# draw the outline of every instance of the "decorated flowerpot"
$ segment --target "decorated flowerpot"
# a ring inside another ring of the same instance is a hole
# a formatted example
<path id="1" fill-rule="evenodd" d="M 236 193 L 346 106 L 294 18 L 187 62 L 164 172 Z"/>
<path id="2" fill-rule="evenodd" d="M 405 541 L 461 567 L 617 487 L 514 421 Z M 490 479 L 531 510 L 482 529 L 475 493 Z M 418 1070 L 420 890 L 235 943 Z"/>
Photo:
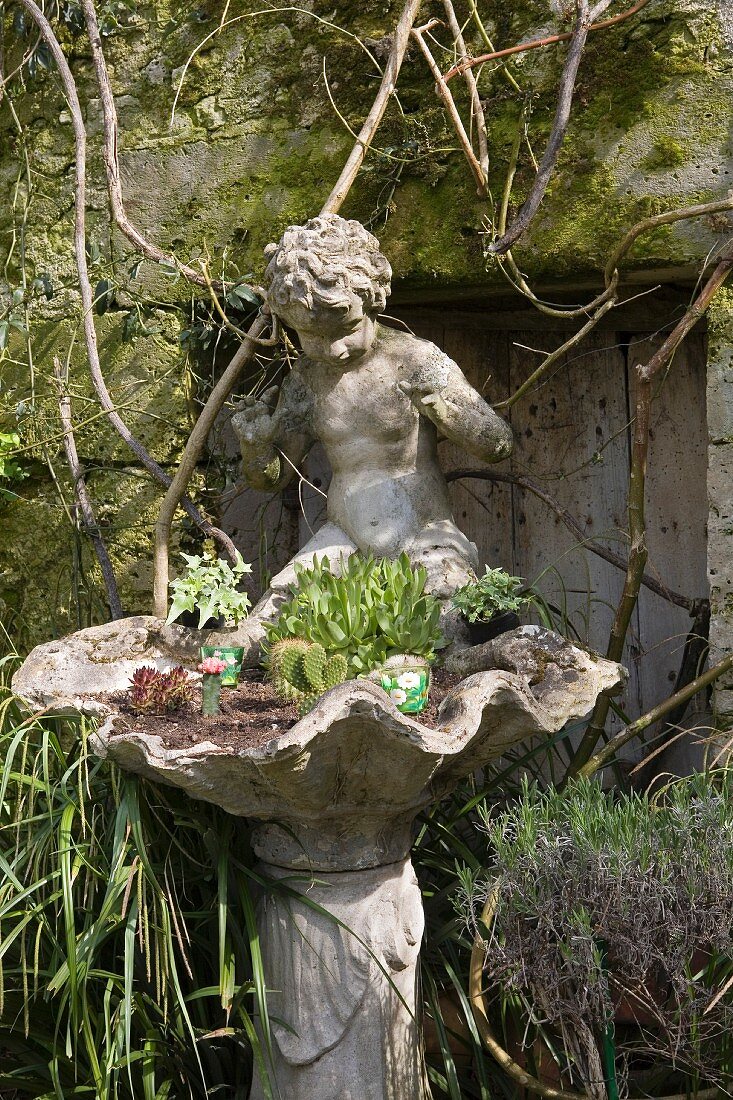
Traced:
<path id="1" fill-rule="evenodd" d="M 221 676 L 221 684 L 225 687 L 237 687 L 244 655 L 243 647 L 219 645 L 215 646 L 201 646 L 201 658 L 216 657 L 224 661 L 227 667 Z"/>
<path id="2" fill-rule="evenodd" d="M 391 700 L 402 713 L 413 714 L 421 712 L 427 704 L 430 679 L 430 666 L 424 659 L 406 656 L 390 659 L 379 671 L 379 683 L 389 695 Z"/>

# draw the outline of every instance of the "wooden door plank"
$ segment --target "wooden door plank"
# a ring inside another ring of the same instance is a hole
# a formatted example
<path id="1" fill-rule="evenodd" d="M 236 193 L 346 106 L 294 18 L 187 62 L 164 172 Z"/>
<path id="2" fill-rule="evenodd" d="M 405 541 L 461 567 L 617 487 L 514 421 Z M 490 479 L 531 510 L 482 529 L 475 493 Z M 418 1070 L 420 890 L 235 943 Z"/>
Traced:
<path id="1" fill-rule="evenodd" d="M 512 470 L 535 481 L 575 518 L 588 536 L 626 556 L 626 497 L 629 460 L 629 443 L 625 353 L 617 337 L 603 332 L 587 339 L 543 386 L 515 406 L 516 446 Z M 547 600 L 562 610 L 584 645 L 605 653 L 615 608 L 623 586 L 624 573 L 587 550 L 546 504 L 527 492 L 515 493 L 515 555 L 519 572 L 538 587 Z M 511 351 L 511 383 L 514 390 L 537 365 L 538 355 L 522 347 L 523 334 L 518 333 Z M 550 351 L 562 342 L 562 333 L 543 333 L 534 346 Z M 635 699 L 638 693 L 633 662 L 629 662 L 631 677 L 626 699 Z M 631 629 L 638 635 L 636 616 Z"/>
<path id="2" fill-rule="evenodd" d="M 647 571 L 663 584 L 691 598 L 708 597 L 706 550 L 707 501 L 706 486 L 707 462 L 707 431 L 705 397 L 706 357 L 704 336 L 694 332 L 680 347 L 669 370 L 656 386 L 651 419 L 645 506 L 648 556 Z M 644 712 L 667 697 L 674 689 L 685 640 L 691 624 L 689 613 L 642 587 L 639 600 L 639 709 Z M 646 361 L 661 342 L 662 337 L 631 343 L 629 350 L 629 366 Z M 634 371 L 630 371 L 631 397 L 634 390 Z"/>
<path id="3" fill-rule="evenodd" d="M 480 565 L 501 566 L 509 571 L 514 569 L 513 540 L 512 486 L 506 484 L 468 479 L 451 483 L 451 497 L 455 518 L 459 526 L 477 546 Z M 508 396 L 509 373 L 508 334 L 464 325 L 452 318 L 452 324 L 446 327 L 443 350 L 457 362 L 471 384 L 492 404 Z M 440 445 L 441 464 L 444 470 L 467 469 L 481 469 L 483 464 L 460 448 L 444 440 Z M 508 471 L 508 463 L 504 461 L 495 468 Z"/>

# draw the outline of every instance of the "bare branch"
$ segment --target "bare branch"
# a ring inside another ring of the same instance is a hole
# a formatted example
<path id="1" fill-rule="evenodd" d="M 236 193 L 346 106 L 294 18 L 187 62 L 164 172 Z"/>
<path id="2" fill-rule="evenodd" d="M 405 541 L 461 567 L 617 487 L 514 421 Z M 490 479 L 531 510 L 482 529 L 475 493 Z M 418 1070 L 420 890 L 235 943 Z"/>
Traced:
<path id="1" fill-rule="evenodd" d="M 607 744 L 578 769 L 577 774 L 583 777 L 588 777 L 594 774 L 616 755 L 619 750 L 630 741 L 644 733 L 649 727 L 672 711 L 689 701 L 694 695 L 703 690 L 720 677 L 733 669 L 733 653 L 728 656 L 680 690 L 626 727 L 609 740 Z"/>
<path id="2" fill-rule="evenodd" d="M 570 40 L 573 36 L 571 31 L 545 37 L 497 51 L 492 51 L 459 63 L 446 73 L 444 79 L 448 82 L 455 76 L 469 69 L 485 63 L 491 61 Z M 625 20 L 645 7 L 649 0 L 638 0 L 635 4 L 625 12 L 597 23 L 592 23 L 589 29 L 589 33 L 595 31 L 608 28 Z"/>
<path id="3" fill-rule="evenodd" d="M 620 602 L 615 613 L 606 654 L 610 660 L 621 661 L 631 617 L 636 606 L 647 557 L 646 532 L 644 512 L 645 488 L 653 378 L 670 360 L 682 339 L 701 317 L 714 296 L 720 289 L 733 266 L 733 257 L 726 258 L 718 264 L 707 283 L 668 338 L 647 363 L 636 368 L 636 408 L 628 500 L 629 531 L 631 544 L 626 577 Z M 569 767 L 568 777 L 577 774 L 588 762 L 605 725 L 610 705 L 609 696 L 603 693 L 596 702 L 590 723 Z"/>
<path id="4" fill-rule="evenodd" d="M 238 337 L 240 341 L 249 340 L 261 347 L 273 347 L 280 343 L 281 338 L 278 320 L 276 316 L 271 316 L 267 306 L 263 306 L 262 313 L 272 324 L 273 335 L 265 339 L 252 336 L 249 332 L 231 322 L 222 306 L 216 291 L 214 282 L 209 273 L 207 263 L 200 259 L 199 263 L 205 283 L 216 311 L 218 313 L 224 327 Z M 265 291 L 261 288 L 251 288 L 261 295 L 264 301 Z"/>
<path id="5" fill-rule="evenodd" d="M 476 157 L 450 90 L 443 79 L 440 69 L 424 39 L 423 34 L 440 21 L 432 20 L 420 28 L 413 28 L 412 34 L 418 43 L 436 83 L 436 90 L 446 108 L 477 184 L 477 192 L 482 198 L 487 196 L 487 181 L 483 170 Z"/>
<path id="6" fill-rule="evenodd" d="M 257 338 L 268 322 L 263 316 L 255 319 L 242 343 L 212 391 L 188 439 L 175 474 L 161 505 L 155 527 L 155 542 L 153 612 L 159 619 L 167 616 L 169 565 L 169 540 L 174 514 L 181 501 L 204 448 L 215 419 L 231 393 L 244 368 L 255 355 Z"/>
<path id="7" fill-rule="evenodd" d="M 124 618 L 124 614 L 120 600 L 115 574 L 107 549 L 96 519 L 92 503 L 87 490 L 83 469 L 79 461 L 74 435 L 71 414 L 71 401 L 66 389 L 61 363 L 58 358 L 54 357 L 53 366 L 58 392 L 58 401 L 60 417 L 64 434 L 63 441 L 78 507 L 83 519 L 82 531 L 91 539 L 105 585 L 112 620 Z"/>
<path id="8" fill-rule="evenodd" d="M 510 397 L 496 404 L 495 408 L 510 408 L 530 390 L 566 352 L 581 342 L 596 326 L 604 315 L 617 304 L 613 297 L 602 300 L 604 296 L 599 297 L 602 303 L 583 326 L 559 347 L 544 359 L 531 375 L 518 388 Z"/>
<path id="9" fill-rule="evenodd" d="M 577 0 L 577 19 L 570 41 L 569 51 L 561 78 L 556 111 L 549 139 L 529 195 L 522 206 L 514 222 L 502 236 L 487 247 L 491 254 L 504 254 L 526 230 L 534 217 L 544 196 L 557 160 L 569 122 L 574 89 L 578 71 L 589 29 L 589 16 L 587 0 Z"/>
<path id="10" fill-rule="evenodd" d="M 174 514 L 206 443 L 211 427 L 246 365 L 253 359 L 258 344 L 270 342 L 258 339 L 267 322 L 258 317 L 249 329 L 243 342 L 210 395 L 185 447 L 178 469 L 161 506 L 155 531 L 154 614 L 164 619 L 167 612 L 169 565 L 168 548 Z M 408 0 L 395 32 L 392 48 L 379 91 L 350 156 L 321 213 L 337 212 L 352 185 L 383 115 L 400 69 L 420 0 Z"/>
<path id="11" fill-rule="evenodd" d="M 445 473 L 448 482 L 470 478 L 513 484 L 531 493 L 546 504 L 578 539 L 581 545 L 610 564 L 625 572 L 628 566 L 628 560 L 604 546 L 586 534 L 577 519 L 569 512 L 550 494 L 535 482 L 521 475 L 489 470 L 458 469 Z M 683 595 L 668 588 L 649 574 L 643 573 L 641 583 L 651 591 L 673 604 L 693 613 L 700 606 L 700 601 Z"/>
<path id="12" fill-rule="evenodd" d="M 617 246 L 607 264 L 605 270 L 605 280 L 607 285 L 611 283 L 613 276 L 617 273 L 619 264 L 639 236 L 663 225 L 669 224 L 682 220 L 711 215 L 733 210 L 733 192 L 723 199 L 704 204 L 695 205 L 685 208 L 677 208 L 642 220 L 631 228 Z"/>
<path id="13" fill-rule="evenodd" d="M 50 24 L 34 0 L 18 0 L 34 20 L 56 63 L 69 107 L 74 131 L 76 168 L 74 246 L 77 272 L 82 303 L 83 328 L 91 378 L 101 405 L 112 425 L 128 446 L 157 481 L 167 486 L 172 482 L 169 476 L 133 435 L 116 410 L 102 373 L 93 316 L 93 294 L 89 277 L 86 253 L 86 132 L 75 82 L 66 58 Z M 190 501 L 186 500 L 181 504 L 194 523 L 225 546 L 232 557 L 236 551 L 230 539 L 206 520 Z"/>
<path id="14" fill-rule="evenodd" d="M 591 1100 L 587 1094 L 555 1087 L 542 1082 L 512 1058 L 496 1039 L 489 1018 L 485 1001 L 484 982 L 485 944 L 477 933 L 472 946 L 469 970 L 469 998 L 474 1019 L 483 1045 L 501 1068 L 527 1092 L 540 1096 L 547 1100 Z M 490 927 L 494 919 L 499 893 L 499 886 L 496 882 L 489 893 L 481 915 L 481 924 L 485 927 Z"/>
<path id="15" fill-rule="evenodd" d="M 321 213 L 335 213 L 339 211 L 355 179 L 384 114 L 390 97 L 394 92 L 397 79 L 409 41 L 410 33 L 420 7 L 420 0 L 407 0 L 395 30 L 391 49 L 384 71 L 380 87 L 371 109 L 361 128 L 356 142 L 333 189 L 322 208 Z"/>
<path id="16" fill-rule="evenodd" d="M 711 300 L 724 284 L 733 267 L 733 242 L 729 242 L 726 258 L 720 261 L 695 301 L 648 363 L 640 369 L 640 376 L 644 382 L 648 382 L 668 364 L 682 340 L 706 312 Z"/>
<path id="17" fill-rule="evenodd" d="M 132 244 L 147 258 L 174 267 L 191 282 L 199 286 L 206 286 L 202 273 L 180 261 L 174 256 L 148 241 L 136 226 L 131 223 L 124 208 L 118 153 L 118 119 L 105 59 L 93 0 L 81 0 L 90 41 L 93 62 L 101 97 L 104 121 L 104 137 L 103 156 L 107 178 L 110 206 L 115 223 Z M 217 283 L 217 289 L 221 289 L 222 283 Z"/>
<path id="18" fill-rule="evenodd" d="M 470 98 L 472 115 L 476 128 L 476 134 L 479 152 L 478 160 L 484 179 L 488 180 L 489 162 L 488 142 L 486 122 L 476 80 L 471 69 L 465 69 L 464 76 Z M 456 16 L 452 0 L 444 0 L 444 6 L 449 27 L 455 44 L 463 59 L 469 57 L 464 37 Z"/>

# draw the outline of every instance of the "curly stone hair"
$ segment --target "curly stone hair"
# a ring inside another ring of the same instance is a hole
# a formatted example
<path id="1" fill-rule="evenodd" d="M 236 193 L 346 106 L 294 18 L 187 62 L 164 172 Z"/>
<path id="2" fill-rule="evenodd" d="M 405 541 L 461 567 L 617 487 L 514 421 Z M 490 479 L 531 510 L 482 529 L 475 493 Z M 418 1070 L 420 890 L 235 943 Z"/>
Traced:
<path id="1" fill-rule="evenodd" d="M 385 256 L 381 253 L 378 240 L 357 221 L 344 219 L 336 214 L 326 214 L 311 219 L 303 226 L 289 226 L 280 241 L 265 248 L 265 256 L 269 261 L 265 274 L 269 303 L 274 313 L 292 303 L 300 303 L 311 309 L 315 303 L 333 307 L 343 302 L 346 294 L 351 291 L 360 297 L 368 314 L 383 311 L 390 290 L 391 268 Z"/>

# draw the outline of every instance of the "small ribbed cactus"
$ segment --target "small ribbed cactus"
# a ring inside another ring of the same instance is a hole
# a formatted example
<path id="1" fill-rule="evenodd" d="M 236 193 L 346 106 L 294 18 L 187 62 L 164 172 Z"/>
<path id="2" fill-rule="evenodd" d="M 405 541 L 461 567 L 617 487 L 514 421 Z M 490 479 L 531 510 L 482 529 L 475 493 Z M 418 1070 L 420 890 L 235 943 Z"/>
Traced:
<path id="1" fill-rule="evenodd" d="M 269 676 L 278 695 L 282 700 L 296 703 L 301 716 L 308 712 L 323 693 L 347 679 L 347 661 L 340 653 L 329 657 L 322 645 L 297 638 L 284 638 L 273 645 L 269 657 Z"/>

